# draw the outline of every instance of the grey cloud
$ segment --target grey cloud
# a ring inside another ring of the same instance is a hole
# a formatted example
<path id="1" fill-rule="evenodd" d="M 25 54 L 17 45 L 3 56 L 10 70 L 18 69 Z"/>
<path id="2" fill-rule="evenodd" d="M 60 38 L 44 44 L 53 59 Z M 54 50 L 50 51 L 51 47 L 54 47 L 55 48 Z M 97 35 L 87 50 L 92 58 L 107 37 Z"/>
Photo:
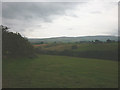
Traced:
<path id="1" fill-rule="evenodd" d="M 7 26 L 11 28 L 13 30 L 11 31 L 20 32 L 24 34 L 24 30 L 25 31 L 31 27 L 37 27 L 42 28 L 42 26 L 40 25 L 34 25 L 34 21 L 47 22 L 52 22 L 50 21 L 54 20 L 54 15 L 64 15 L 66 10 L 70 10 L 75 8 L 78 4 L 79 5 L 86 3 L 87 2 L 80 2 L 82 3 L 74 2 L 76 3 L 70 2 L 3 2 L 2 5 L 2 24 Z M 50 17 L 53 16 L 52 18 Z"/>
<path id="2" fill-rule="evenodd" d="M 65 14 L 65 10 L 70 9 L 74 9 L 75 6 L 81 4 L 83 4 L 83 2 L 79 3 L 79 4 L 75 2 L 76 3 L 64 2 L 65 3 L 59 2 L 60 3 L 56 2 L 57 3 L 53 2 L 37 2 L 39 3 L 35 2 L 4 2 L 2 8 L 2 14 L 3 18 L 14 19 L 23 19 L 28 20 L 35 19 L 36 17 L 42 20 L 47 22 L 51 21 L 50 15 L 51 17 L 51 15 L 55 15 L 59 14 L 57 15 Z"/>

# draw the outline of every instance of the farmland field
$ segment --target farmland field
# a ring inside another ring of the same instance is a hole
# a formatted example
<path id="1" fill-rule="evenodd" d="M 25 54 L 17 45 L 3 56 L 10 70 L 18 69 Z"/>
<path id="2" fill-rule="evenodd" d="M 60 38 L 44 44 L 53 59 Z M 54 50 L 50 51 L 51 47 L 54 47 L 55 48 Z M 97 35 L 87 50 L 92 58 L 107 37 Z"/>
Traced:
<path id="1" fill-rule="evenodd" d="M 31 59 L 27 58 L 17 59 L 7 59 L 3 60 L 3 78 L 3 88 L 117 88 L 118 86 L 118 62 L 116 61 L 104 60 L 85 58 L 70 57 L 66 56 L 47 55 L 38 55 L 38 57 Z"/>
<path id="2" fill-rule="evenodd" d="M 107 59 L 117 61 L 118 59 L 118 43 L 116 42 L 112 42 L 114 43 L 58 43 L 44 44 L 36 45 L 36 46 L 34 45 L 36 49 L 37 52 L 41 54 L 42 52 L 42 54 L 45 53 L 43 54 L 55 55 L 70 56 L 78 57 L 89 58 L 103 59 Z"/>
<path id="3" fill-rule="evenodd" d="M 66 49 L 70 50 L 71 48 L 71 46 L 76 45 L 77 47 L 78 48 L 73 50 L 76 51 L 80 51 L 78 52 L 83 51 L 89 51 L 93 50 L 98 51 L 113 51 L 114 50 L 115 51 L 116 50 L 117 52 L 118 48 L 118 43 L 114 42 L 116 43 L 100 43 L 96 44 L 92 43 L 82 43 L 78 44 L 72 43 L 68 44 L 70 43 L 66 44 L 67 43 L 53 44 L 54 43 L 50 44 L 41 44 L 37 46 L 42 48 L 41 49 L 45 50 L 56 51 L 54 50 L 58 51 L 62 51 Z"/>

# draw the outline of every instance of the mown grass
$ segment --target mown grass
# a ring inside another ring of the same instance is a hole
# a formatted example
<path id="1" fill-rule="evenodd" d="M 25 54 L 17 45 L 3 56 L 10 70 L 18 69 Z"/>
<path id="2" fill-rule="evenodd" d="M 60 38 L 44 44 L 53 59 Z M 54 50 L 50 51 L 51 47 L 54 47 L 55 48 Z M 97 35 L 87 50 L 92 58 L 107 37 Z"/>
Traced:
<path id="1" fill-rule="evenodd" d="M 95 59 L 79 58 L 63 56 L 45 55 L 40 55 L 36 58 L 32 59 L 23 58 L 25 59 L 11 59 L 3 60 L 3 88 L 114 88 L 118 87 L 118 62 L 112 61 Z"/>

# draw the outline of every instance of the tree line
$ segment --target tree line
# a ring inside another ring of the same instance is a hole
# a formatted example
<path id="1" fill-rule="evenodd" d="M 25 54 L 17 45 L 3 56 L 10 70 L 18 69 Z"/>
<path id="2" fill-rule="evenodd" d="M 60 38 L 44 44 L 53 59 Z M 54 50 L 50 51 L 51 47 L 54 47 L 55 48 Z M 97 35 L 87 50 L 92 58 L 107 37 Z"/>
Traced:
<path id="1" fill-rule="evenodd" d="M 65 42 L 68 43 L 77 43 L 75 44 L 80 43 L 97 43 L 95 44 L 100 43 L 108 43 L 119 42 L 117 41 L 108 39 L 105 41 L 98 40 L 96 39 L 97 40 L 92 41 L 94 40 L 90 41 L 83 41 L 71 42 Z M 33 46 L 34 45 L 45 44 L 51 44 L 49 42 L 39 41 L 40 42 L 35 42 L 33 43 L 32 41 Z M 63 42 L 58 42 L 54 41 L 56 42 L 50 42 L 54 44 L 61 43 L 65 43 Z"/>

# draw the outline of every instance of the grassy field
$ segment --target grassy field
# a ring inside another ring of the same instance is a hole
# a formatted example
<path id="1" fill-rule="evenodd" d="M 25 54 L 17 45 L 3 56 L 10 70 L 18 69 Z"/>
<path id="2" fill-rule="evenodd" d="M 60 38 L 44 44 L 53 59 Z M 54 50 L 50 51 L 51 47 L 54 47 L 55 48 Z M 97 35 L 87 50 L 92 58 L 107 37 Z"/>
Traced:
<path id="1" fill-rule="evenodd" d="M 52 55 L 56 55 L 71 56 L 78 57 L 89 58 L 104 59 L 114 60 L 118 60 L 118 44 L 117 42 L 114 42 L 110 43 L 59 43 L 43 44 L 38 45 L 40 46 L 35 46 L 37 52 L 39 53 Z"/>
<path id="2" fill-rule="evenodd" d="M 97 43 L 99 44 L 91 43 L 82 43 L 78 44 L 72 43 L 68 44 L 64 43 L 56 44 L 50 44 L 46 45 L 48 44 L 43 44 L 42 46 L 42 44 L 38 47 L 42 47 L 40 48 L 44 50 L 59 51 L 62 51 L 66 49 L 70 50 L 73 45 L 76 45 L 77 47 L 78 48 L 73 50 L 76 51 L 89 51 L 93 50 L 98 51 L 111 51 L 116 50 L 117 52 L 118 48 L 118 43 L 114 42 L 116 43 Z"/>
<path id="3" fill-rule="evenodd" d="M 111 88 L 118 87 L 118 62 L 106 60 L 92 59 L 83 58 L 79 58 L 63 56 L 45 55 L 40 55 L 36 58 L 32 59 L 22 59 L 14 60 L 16 59 L 3 60 L 3 88 Z"/>

